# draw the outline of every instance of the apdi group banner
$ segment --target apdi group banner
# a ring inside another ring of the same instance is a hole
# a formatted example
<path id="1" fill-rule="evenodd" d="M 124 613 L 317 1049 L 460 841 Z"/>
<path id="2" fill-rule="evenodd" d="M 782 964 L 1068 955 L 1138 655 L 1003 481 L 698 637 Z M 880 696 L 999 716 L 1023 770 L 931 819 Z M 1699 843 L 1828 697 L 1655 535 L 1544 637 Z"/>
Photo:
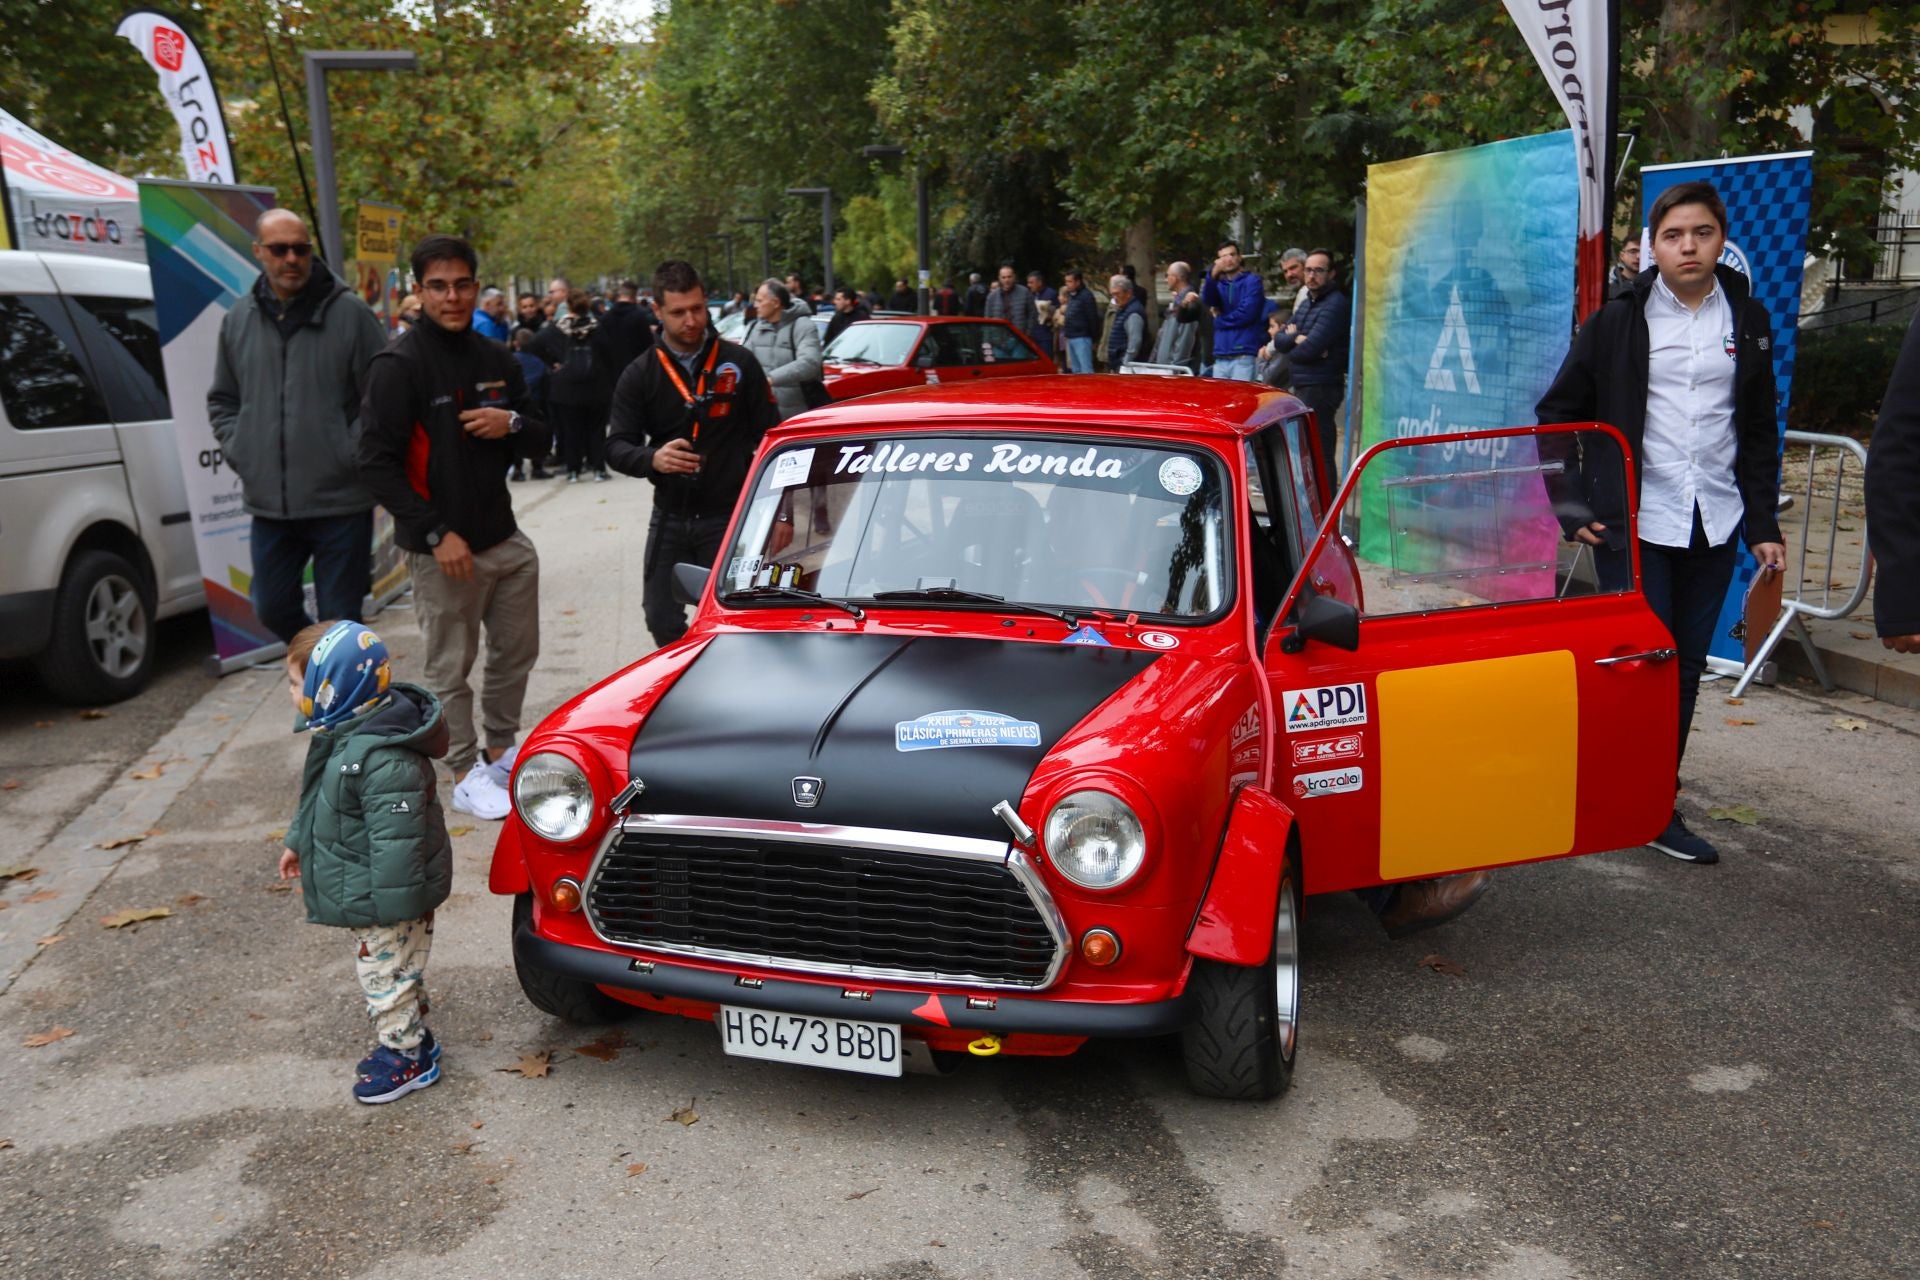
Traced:
<path id="1" fill-rule="evenodd" d="M 1746 275 L 1754 297 L 1767 307 L 1771 323 L 1779 437 L 1783 445 L 1797 346 L 1797 326 L 1809 222 L 1812 178 L 1811 150 L 1790 153 L 1649 166 L 1641 169 L 1643 226 L 1653 203 L 1667 188 L 1685 181 L 1710 181 L 1726 206 L 1729 225 L 1721 262 Z M 1744 644 L 1731 634 L 1743 617 L 1746 592 L 1759 565 L 1742 544 L 1737 568 L 1715 632 L 1709 655 L 1738 664 L 1745 660 Z"/>
<path id="2" fill-rule="evenodd" d="M 253 287 L 260 270 L 250 252 L 255 222 L 276 203 L 272 190 L 221 184 L 145 181 L 139 183 L 139 201 L 177 446 L 186 481 L 194 533 L 214 635 L 216 655 L 222 664 L 281 643 L 256 617 L 251 604 L 251 518 L 245 510 L 240 477 L 226 464 L 207 415 L 207 394 L 214 371 L 221 324 L 229 309 Z"/>
<path id="3" fill-rule="evenodd" d="M 1360 449 L 1385 440 L 1533 424 L 1535 404 L 1557 371 L 1568 346 L 1575 301 L 1575 262 L 1580 202 L 1573 134 L 1565 131 L 1369 166 L 1361 359 Z M 1471 494 L 1474 508 L 1424 522 L 1399 503 L 1391 517 L 1377 475 L 1362 482 L 1361 557 L 1415 574 L 1455 562 L 1540 566 L 1505 578 L 1501 599 L 1551 594 L 1557 525 L 1549 519 L 1516 518 L 1511 485 L 1429 488 Z M 1411 451 L 1422 467 L 1528 468 L 1537 462 L 1531 440 L 1516 437 L 1470 443 L 1443 459 L 1443 449 Z M 1422 527 L 1473 542 L 1466 562 Z M 1544 515 L 1548 505 L 1542 485 L 1537 500 Z"/>

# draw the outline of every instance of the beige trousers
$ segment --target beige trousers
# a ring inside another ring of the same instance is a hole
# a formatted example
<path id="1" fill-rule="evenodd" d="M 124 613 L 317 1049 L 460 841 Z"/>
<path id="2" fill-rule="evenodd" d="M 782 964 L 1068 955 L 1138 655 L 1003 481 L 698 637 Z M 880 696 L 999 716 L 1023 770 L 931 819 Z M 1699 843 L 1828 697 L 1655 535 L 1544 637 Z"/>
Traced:
<path id="1" fill-rule="evenodd" d="M 422 1042 L 427 1004 L 423 973 L 431 951 L 434 916 L 430 912 L 423 918 L 352 931 L 356 942 L 356 972 L 379 1043 L 393 1050 L 412 1053 Z"/>
<path id="2" fill-rule="evenodd" d="M 480 698 L 482 725 L 487 747 L 503 750 L 516 742 L 528 678 L 539 653 L 538 555 L 524 532 L 517 531 L 510 538 L 473 556 L 473 575 L 464 581 L 447 578 L 432 554 L 408 552 L 415 610 L 426 648 L 426 684 L 441 701 L 451 740 L 446 762 L 459 779 L 479 755 L 473 720 L 473 691 L 469 681 L 484 627 L 487 653 Z"/>

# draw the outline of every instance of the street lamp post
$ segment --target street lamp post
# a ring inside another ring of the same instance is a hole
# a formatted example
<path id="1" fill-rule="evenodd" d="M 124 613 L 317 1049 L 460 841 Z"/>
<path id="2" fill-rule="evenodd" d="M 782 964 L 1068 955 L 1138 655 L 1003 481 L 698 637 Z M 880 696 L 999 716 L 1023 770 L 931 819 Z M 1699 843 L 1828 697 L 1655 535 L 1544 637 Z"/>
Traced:
<path id="1" fill-rule="evenodd" d="M 823 233 L 823 289 L 830 298 L 834 290 L 834 279 L 832 258 L 833 230 L 832 222 L 833 194 L 830 187 L 797 187 L 785 189 L 787 195 L 799 197 L 810 197 L 817 196 L 822 198 Z"/>
<path id="2" fill-rule="evenodd" d="M 759 224 L 762 246 L 762 279 L 770 278 L 771 272 L 769 231 L 771 218 L 767 217 L 740 217 L 736 220 L 742 224 Z"/>
<path id="3" fill-rule="evenodd" d="M 919 168 L 916 172 L 916 240 L 918 264 L 917 301 L 918 315 L 931 315 L 929 187 L 927 172 Z M 862 155 L 872 158 L 898 157 L 905 155 L 905 148 L 895 145 L 872 145 L 861 148 Z"/>
<path id="4" fill-rule="evenodd" d="M 344 244 L 334 163 L 333 136 L 325 81 L 328 71 L 361 70 L 411 70 L 419 67 L 414 53 L 399 51 L 309 51 L 303 55 L 309 101 L 310 136 L 314 162 L 315 185 L 319 188 L 321 226 L 314 229 L 321 242 L 321 252 L 335 272 L 345 273 Z"/>
<path id="5" fill-rule="evenodd" d="M 729 299 L 735 291 L 734 244 L 735 236 L 731 233 L 711 233 L 709 239 L 721 242 L 724 247 L 726 258 L 727 292 Z"/>

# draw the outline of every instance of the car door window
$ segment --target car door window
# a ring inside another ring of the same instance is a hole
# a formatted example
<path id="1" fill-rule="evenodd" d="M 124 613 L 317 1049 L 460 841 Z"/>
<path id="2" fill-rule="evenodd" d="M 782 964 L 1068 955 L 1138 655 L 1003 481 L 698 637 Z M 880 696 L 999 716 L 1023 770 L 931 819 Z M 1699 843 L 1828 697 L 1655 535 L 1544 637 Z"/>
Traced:
<path id="1" fill-rule="evenodd" d="M 1008 326 L 990 325 L 975 326 L 979 332 L 978 348 L 988 363 L 1012 363 L 1032 361 L 1042 358 L 1018 331 Z"/>
<path id="2" fill-rule="evenodd" d="M 170 416 L 155 308 L 150 301 L 115 297 L 69 296 L 67 310 L 81 334 L 114 420 L 124 422 L 153 420 Z"/>
<path id="3" fill-rule="evenodd" d="M 77 337 L 56 295 L 0 295 L 0 400 L 13 427 L 28 430 L 100 424 L 112 421 L 105 402 L 79 352 Z"/>

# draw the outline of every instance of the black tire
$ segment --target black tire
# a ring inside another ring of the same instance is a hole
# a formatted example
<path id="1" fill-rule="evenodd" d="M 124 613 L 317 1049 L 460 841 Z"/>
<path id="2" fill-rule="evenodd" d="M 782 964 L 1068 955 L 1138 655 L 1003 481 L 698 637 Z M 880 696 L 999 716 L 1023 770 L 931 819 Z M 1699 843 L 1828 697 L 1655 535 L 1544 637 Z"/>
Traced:
<path id="1" fill-rule="evenodd" d="M 609 996 L 592 984 L 524 964 L 515 952 L 515 972 L 523 993 L 534 1006 L 544 1012 L 569 1022 L 584 1025 L 598 1025 L 625 1020 L 637 1012 L 635 1007 Z M 511 926 L 515 933 L 532 918 L 532 895 L 523 893 L 515 897 Z"/>
<path id="2" fill-rule="evenodd" d="M 1195 1017 L 1180 1034 L 1188 1085 L 1200 1096 L 1237 1100 L 1263 1100 L 1277 1097 L 1291 1085 L 1298 1045 L 1300 881 L 1297 856 L 1289 853 L 1280 887 L 1273 948 L 1264 964 L 1244 967 L 1197 959 L 1189 985 L 1196 1008 Z"/>
<path id="3" fill-rule="evenodd" d="M 156 650 L 154 591 L 143 574 L 121 556 L 105 550 L 87 550 L 72 557 L 56 592 L 49 644 L 36 659 L 37 670 L 50 692 L 63 701 L 80 705 L 96 705 L 129 699 L 145 687 L 151 676 Z"/>

